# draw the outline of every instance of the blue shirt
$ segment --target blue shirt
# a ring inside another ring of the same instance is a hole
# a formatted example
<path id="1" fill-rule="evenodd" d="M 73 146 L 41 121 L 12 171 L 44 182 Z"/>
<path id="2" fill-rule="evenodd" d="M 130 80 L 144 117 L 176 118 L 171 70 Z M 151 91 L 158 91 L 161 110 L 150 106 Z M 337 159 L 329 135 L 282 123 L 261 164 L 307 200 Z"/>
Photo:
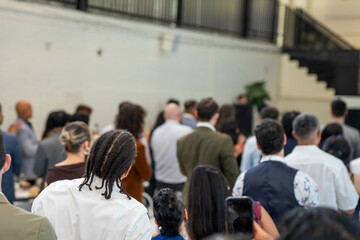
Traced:
<path id="1" fill-rule="evenodd" d="M 261 151 L 257 148 L 256 142 L 256 138 L 257 137 L 253 136 L 249 138 L 248 139 L 245 144 L 243 153 L 242 154 L 241 164 L 240 168 L 240 172 L 242 172 L 246 171 L 251 168 L 257 166 L 260 162 L 261 157 L 262 157 Z"/>
<path id="2" fill-rule="evenodd" d="M 184 238 L 179 234 L 175 236 L 170 237 L 166 235 L 160 234 L 152 238 L 152 240 L 184 240 Z"/>

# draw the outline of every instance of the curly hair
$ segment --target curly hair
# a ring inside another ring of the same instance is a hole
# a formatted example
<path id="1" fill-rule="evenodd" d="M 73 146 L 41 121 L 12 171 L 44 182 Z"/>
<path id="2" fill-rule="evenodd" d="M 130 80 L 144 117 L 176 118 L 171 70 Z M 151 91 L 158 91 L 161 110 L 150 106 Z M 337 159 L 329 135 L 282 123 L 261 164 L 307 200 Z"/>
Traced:
<path id="1" fill-rule="evenodd" d="M 139 138 L 143 131 L 142 127 L 144 123 L 144 119 L 146 115 L 146 111 L 145 110 L 142 106 L 134 104 L 128 102 L 123 105 L 122 105 L 116 118 L 116 129 L 125 129 L 128 131 L 137 139 Z"/>
<path id="2" fill-rule="evenodd" d="M 261 149 L 262 153 L 267 154 L 265 155 L 275 154 L 279 152 L 283 149 L 284 137 L 284 131 L 282 126 L 276 121 L 272 119 L 266 119 L 256 127 L 255 132 L 256 140 Z"/>

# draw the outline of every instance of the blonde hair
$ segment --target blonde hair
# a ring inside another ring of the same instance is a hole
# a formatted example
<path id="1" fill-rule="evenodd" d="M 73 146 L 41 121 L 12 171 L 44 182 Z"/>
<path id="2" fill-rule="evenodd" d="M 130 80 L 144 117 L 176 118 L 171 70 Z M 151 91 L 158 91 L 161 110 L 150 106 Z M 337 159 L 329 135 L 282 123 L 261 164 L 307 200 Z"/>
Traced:
<path id="1" fill-rule="evenodd" d="M 91 135 L 90 131 L 88 127 L 85 123 L 78 121 L 69 124 L 64 127 L 61 134 L 60 139 L 65 148 L 66 152 L 74 153 L 78 153 L 79 152 L 82 145 L 85 141 L 87 141 L 91 142 Z"/>

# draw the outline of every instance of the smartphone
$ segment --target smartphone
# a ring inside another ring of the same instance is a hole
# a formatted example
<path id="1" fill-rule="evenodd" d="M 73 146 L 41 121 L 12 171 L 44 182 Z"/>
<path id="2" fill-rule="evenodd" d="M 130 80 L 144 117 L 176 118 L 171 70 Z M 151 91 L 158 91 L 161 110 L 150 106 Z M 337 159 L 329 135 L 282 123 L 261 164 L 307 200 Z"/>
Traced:
<path id="1" fill-rule="evenodd" d="M 253 202 L 251 198 L 247 197 L 240 197 L 242 198 L 234 197 L 228 197 L 226 200 L 226 230 L 227 234 L 236 235 L 241 235 L 243 239 L 253 239 L 253 222 L 254 218 L 253 207 Z"/>

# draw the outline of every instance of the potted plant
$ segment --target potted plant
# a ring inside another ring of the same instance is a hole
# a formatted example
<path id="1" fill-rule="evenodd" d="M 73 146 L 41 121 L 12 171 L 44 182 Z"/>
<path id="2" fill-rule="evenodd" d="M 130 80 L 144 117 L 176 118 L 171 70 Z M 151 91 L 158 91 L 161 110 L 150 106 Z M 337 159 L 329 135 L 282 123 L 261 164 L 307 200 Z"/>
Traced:
<path id="1" fill-rule="evenodd" d="M 254 105 L 256 106 L 258 111 L 260 111 L 265 105 L 266 107 L 266 101 L 271 99 L 269 94 L 267 90 L 265 88 L 265 82 L 263 81 L 259 81 L 257 82 L 256 82 L 249 84 L 245 87 L 246 89 L 247 96 L 248 100 L 249 103 Z"/>

